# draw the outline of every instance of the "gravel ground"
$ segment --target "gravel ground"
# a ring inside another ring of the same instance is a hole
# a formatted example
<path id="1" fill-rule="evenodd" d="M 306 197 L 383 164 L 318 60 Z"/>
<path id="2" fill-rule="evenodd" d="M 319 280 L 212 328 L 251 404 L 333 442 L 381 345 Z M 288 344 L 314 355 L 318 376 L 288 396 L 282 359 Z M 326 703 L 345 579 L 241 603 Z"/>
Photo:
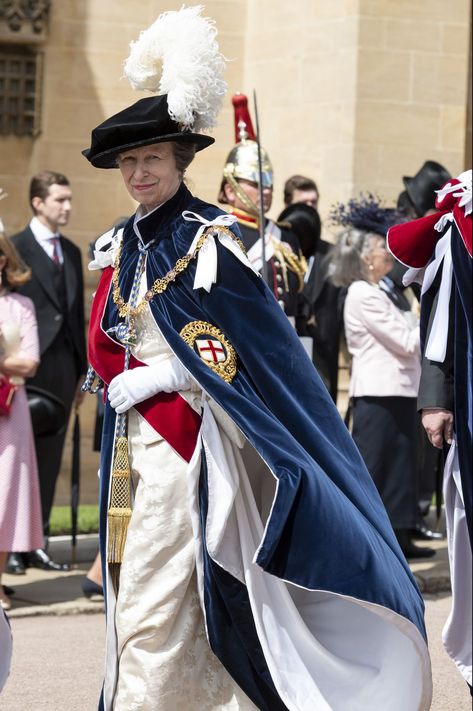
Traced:
<path id="1" fill-rule="evenodd" d="M 11 675 L 0 697 L 0 711 L 96 711 L 102 681 L 104 658 L 104 617 L 98 613 L 91 615 L 46 616 L 12 619 L 14 645 L 12 670 Z"/>
<path id="2" fill-rule="evenodd" d="M 12 619 L 14 641 L 14 656 L 11 676 L 0 698 L 0 711 L 96 711 L 103 670 L 104 619 L 101 614 L 50 617 L 46 616 Z M 465 683 L 444 651 L 441 642 L 441 630 L 450 610 L 451 600 L 450 595 L 437 595 L 426 598 L 426 615 L 433 669 L 434 687 L 434 697 L 431 711 L 471 711 L 471 699 Z M 176 709 L 176 711 L 199 711 L 192 709 Z M 381 708 L 369 711 L 383 711 Z"/>

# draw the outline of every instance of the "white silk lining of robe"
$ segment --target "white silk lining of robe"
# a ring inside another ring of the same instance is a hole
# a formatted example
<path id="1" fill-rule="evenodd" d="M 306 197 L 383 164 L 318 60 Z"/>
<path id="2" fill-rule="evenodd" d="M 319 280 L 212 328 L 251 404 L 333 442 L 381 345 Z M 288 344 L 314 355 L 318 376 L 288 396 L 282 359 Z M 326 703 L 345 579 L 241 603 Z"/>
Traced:
<path id="1" fill-rule="evenodd" d="M 191 711 L 195 708 L 205 711 L 257 711 L 254 705 L 228 673 L 209 648 L 197 585 L 192 527 L 186 493 L 186 462 L 172 448 L 133 408 L 129 413 L 128 430 L 130 463 L 135 493 L 133 512 L 128 532 L 121 572 L 118 600 L 115 596 L 109 573 L 107 571 L 107 608 L 106 669 L 104 685 L 104 707 L 107 711 Z M 155 365 L 171 357 L 172 352 L 157 327 L 148 308 L 137 319 L 137 342 L 133 349 L 134 355 L 143 362 Z M 191 389 L 180 394 L 194 410 L 200 411 L 201 392 L 194 380 Z M 143 278 L 141 292 L 146 287 Z"/>
<path id="2" fill-rule="evenodd" d="M 207 463 L 209 499 L 207 523 L 207 548 L 212 558 L 235 577 L 246 584 L 259 639 L 273 680 L 281 698 L 290 711 L 400 711 L 425 711 L 430 707 L 431 695 L 430 662 L 425 642 L 413 623 L 386 608 L 332 593 L 302 589 L 263 572 L 253 561 L 264 532 L 263 522 L 255 502 L 254 487 L 267 489 L 267 477 L 272 477 L 268 469 L 259 467 L 264 480 L 250 484 L 245 463 L 247 453 L 239 448 L 237 427 L 232 433 L 227 423 L 224 430 L 218 419 L 218 406 L 204 399 L 201 435 Z M 198 499 L 201 454 L 197 449 L 189 466 L 189 488 L 195 537 L 199 591 L 203 593 L 202 557 Z"/>
<path id="3" fill-rule="evenodd" d="M 187 471 L 187 485 L 196 559 L 197 585 L 203 614 L 203 565 L 198 493 L 202 448 L 205 452 L 208 471 L 207 549 L 214 560 L 237 579 L 246 584 L 258 635 L 272 678 L 279 695 L 290 711 L 426 711 L 430 708 L 431 690 L 430 662 L 425 641 L 413 623 L 386 608 L 332 593 L 302 589 L 263 572 L 253 561 L 264 536 L 264 525 L 275 499 L 277 480 L 226 413 L 203 392 L 201 436 Z M 108 578 L 107 651 L 107 671 L 104 688 L 105 710 L 111 711 L 117 672 L 117 640 L 114 623 L 115 603 L 111 582 Z M 148 345 L 171 351 L 147 309 L 141 331 Z M 198 393 L 180 393 L 196 408 Z M 146 362 L 151 362 L 151 351 L 141 353 L 136 350 L 135 355 Z M 247 709 L 247 704 L 235 708 Z"/>
<path id="4" fill-rule="evenodd" d="M 472 685 L 472 597 L 473 593 L 472 584 L 472 555 L 462 491 L 456 440 L 454 438 L 445 462 L 443 487 L 452 591 L 452 608 L 442 634 L 443 643 L 446 650 L 467 682 Z"/>

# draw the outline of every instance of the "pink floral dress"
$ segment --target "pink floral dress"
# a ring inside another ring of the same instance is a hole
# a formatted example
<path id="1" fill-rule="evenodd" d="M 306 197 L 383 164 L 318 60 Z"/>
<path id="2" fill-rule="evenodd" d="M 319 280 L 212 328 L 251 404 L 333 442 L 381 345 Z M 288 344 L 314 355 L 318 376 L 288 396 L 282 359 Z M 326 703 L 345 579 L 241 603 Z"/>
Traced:
<path id="1" fill-rule="evenodd" d="M 38 476 L 34 442 L 29 410 L 24 384 L 19 380 L 18 389 L 14 397 L 11 412 L 6 416 L 0 415 L 0 551 L 22 552 L 43 547 L 42 520 Z M 33 304 L 31 300 L 19 294 L 8 292 L 0 292 L 0 347 L 6 354 L 22 356 L 39 361 L 39 347 L 36 318 Z"/>

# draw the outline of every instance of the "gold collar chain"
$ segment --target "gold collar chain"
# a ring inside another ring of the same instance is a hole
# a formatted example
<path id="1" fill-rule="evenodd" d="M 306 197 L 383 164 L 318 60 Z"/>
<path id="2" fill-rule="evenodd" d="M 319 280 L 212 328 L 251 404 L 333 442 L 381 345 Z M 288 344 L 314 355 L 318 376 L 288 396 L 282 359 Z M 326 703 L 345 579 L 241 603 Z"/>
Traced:
<path id="1" fill-rule="evenodd" d="M 302 292 L 305 283 L 304 280 L 307 269 L 307 262 L 305 258 L 302 254 L 296 255 L 290 246 L 286 246 L 281 242 L 272 241 L 275 254 L 279 257 L 280 261 L 285 264 L 288 269 L 294 273 L 295 273 L 298 279 L 298 293 Z"/>
<path id="2" fill-rule="evenodd" d="M 120 259 L 123 241 L 123 236 L 118 249 L 115 260 L 114 272 L 112 277 L 113 291 L 113 301 L 117 306 L 120 317 L 127 317 L 132 321 L 143 312 L 149 302 L 156 296 L 164 292 L 171 283 L 175 281 L 179 274 L 185 271 L 191 261 L 196 258 L 206 239 L 217 231 L 226 233 L 244 249 L 242 243 L 233 233 L 229 228 L 220 225 L 217 227 L 212 227 L 204 231 L 199 239 L 194 251 L 177 260 L 173 268 L 162 277 L 155 280 L 151 287 L 145 294 L 140 302 L 133 308 L 124 300 L 120 293 L 119 283 L 120 265 Z"/>

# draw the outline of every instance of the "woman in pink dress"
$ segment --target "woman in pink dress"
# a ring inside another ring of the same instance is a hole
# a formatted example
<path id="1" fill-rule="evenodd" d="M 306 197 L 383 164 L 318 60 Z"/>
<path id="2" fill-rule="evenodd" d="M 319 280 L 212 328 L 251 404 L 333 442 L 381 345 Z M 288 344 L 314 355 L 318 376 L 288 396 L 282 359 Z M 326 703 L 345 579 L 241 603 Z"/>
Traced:
<path id="1" fill-rule="evenodd" d="M 39 361 L 39 344 L 34 306 L 30 299 L 14 292 L 15 288 L 30 278 L 30 272 L 21 262 L 14 248 L 0 231 L 0 381 L 9 378 L 17 387 L 9 414 L 0 416 L 0 606 L 7 611 L 12 605 L 1 583 L 8 551 L 23 552 L 43 547 L 40 494 L 32 428 L 24 383 L 24 379 L 34 375 Z"/>

